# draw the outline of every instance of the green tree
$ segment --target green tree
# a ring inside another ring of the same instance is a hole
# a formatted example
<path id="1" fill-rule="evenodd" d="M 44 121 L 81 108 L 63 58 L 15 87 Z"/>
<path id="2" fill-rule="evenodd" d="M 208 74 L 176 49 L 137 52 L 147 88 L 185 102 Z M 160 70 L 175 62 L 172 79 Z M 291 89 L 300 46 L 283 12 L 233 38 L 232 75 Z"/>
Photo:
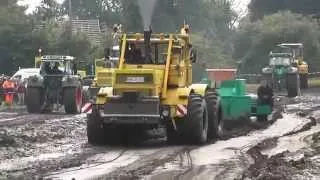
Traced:
<path id="1" fill-rule="evenodd" d="M 251 20 L 255 20 L 262 19 L 264 15 L 268 15 L 282 11 L 288 10 L 297 13 L 305 15 L 310 15 L 314 16 L 316 15 L 320 15 L 318 8 L 319 6 L 320 8 L 320 1 L 318 0 L 251 0 L 250 5 L 249 3 L 250 14 Z"/>
<path id="2" fill-rule="evenodd" d="M 31 31 L 32 27 L 31 26 L 31 21 L 24 13 L 25 8 L 16 5 L 16 1 L 8 1 L 8 3 L 1 4 L 0 9 L 0 40 L 1 38 L 0 45 L 0 71 L 3 73 L 10 73 L 16 69 L 20 66 L 24 66 L 24 65 L 28 64 L 28 59 L 30 58 L 31 54 L 30 48 L 30 44 L 32 44 Z"/>

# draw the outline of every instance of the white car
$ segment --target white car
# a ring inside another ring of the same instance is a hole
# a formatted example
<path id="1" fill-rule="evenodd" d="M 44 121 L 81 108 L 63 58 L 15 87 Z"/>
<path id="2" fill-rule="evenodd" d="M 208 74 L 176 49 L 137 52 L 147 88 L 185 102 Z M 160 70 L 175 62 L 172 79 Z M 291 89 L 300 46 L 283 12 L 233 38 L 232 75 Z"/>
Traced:
<path id="1" fill-rule="evenodd" d="M 21 76 L 21 79 L 24 80 L 30 77 L 30 76 L 39 75 L 40 73 L 40 68 L 24 68 L 19 70 L 10 78 L 13 79 L 14 79 L 18 77 L 19 76 Z"/>

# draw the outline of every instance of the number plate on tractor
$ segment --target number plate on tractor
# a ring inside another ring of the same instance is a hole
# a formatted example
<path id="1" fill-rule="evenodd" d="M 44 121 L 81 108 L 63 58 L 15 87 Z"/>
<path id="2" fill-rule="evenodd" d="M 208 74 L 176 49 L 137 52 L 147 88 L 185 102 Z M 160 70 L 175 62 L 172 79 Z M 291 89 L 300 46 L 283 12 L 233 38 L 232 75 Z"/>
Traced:
<path id="1" fill-rule="evenodd" d="M 126 80 L 127 83 L 144 83 L 145 82 L 144 77 L 127 77 Z"/>

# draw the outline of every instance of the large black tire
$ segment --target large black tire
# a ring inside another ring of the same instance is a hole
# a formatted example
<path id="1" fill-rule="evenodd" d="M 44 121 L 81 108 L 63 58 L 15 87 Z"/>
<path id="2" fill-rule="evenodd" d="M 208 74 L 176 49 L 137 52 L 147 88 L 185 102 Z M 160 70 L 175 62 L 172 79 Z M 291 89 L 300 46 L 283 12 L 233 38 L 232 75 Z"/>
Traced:
<path id="1" fill-rule="evenodd" d="M 196 94 L 192 94 L 189 96 L 188 105 L 188 110 L 186 122 L 187 125 L 185 133 L 190 139 L 192 143 L 197 144 L 203 144 L 207 142 L 208 122 L 208 118 L 207 105 L 205 99 L 200 96 L 200 95 Z"/>
<path id="2" fill-rule="evenodd" d="M 226 129 L 223 117 L 222 107 L 221 109 L 220 103 L 218 106 L 218 115 L 217 113 L 218 126 L 217 137 L 220 139 L 225 139 L 226 137 Z"/>
<path id="3" fill-rule="evenodd" d="M 211 140 L 218 137 L 218 127 L 219 123 L 218 114 L 219 100 L 217 92 L 213 90 L 210 90 L 206 93 L 205 98 L 207 104 L 208 116 L 208 132 L 207 136 L 208 140 Z"/>
<path id="4" fill-rule="evenodd" d="M 102 122 L 100 118 L 96 113 L 96 112 L 91 113 L 93 114 L 88 114 L 87 117 L 87 134 L 88 142 L 91 144 L 96 145 L 100 145 L 104 143 L 105 131 L 105 130 L 103 127 L 103 126 Z"/>
<path id="5" fill-rule="evenodd" d="M 63 102 L 66 114 L 74 114 L 81 113 L 82 101 L 82 90 L 80 87 L 76 88 L 72 87 L 73 88 L 69 87 L 71 88 L 65 88 L 63 92 Z"/>
<path id="6" fill-rule="evenodd" d="M 308 75 L 306 74 L 300 74 L 300 85 L 302 89 L 307 89 L 308 87 Z"/>
<path id="7" fill-rule="evenodd" d="M 30 113 L 41 113 L 42 99 L 41 94 L 41 89 L 39 88 L 27 88 L 26 91 L 26 99 L 25 97 L 27 110 Z"/>
<path id="8" fill-rule="evenodd" d="M 288 97 L 295 97 L 299 95 L 300 89 L 299 75 L 297 74 L 288 74 L 287 77 L 287 91 Z"/>

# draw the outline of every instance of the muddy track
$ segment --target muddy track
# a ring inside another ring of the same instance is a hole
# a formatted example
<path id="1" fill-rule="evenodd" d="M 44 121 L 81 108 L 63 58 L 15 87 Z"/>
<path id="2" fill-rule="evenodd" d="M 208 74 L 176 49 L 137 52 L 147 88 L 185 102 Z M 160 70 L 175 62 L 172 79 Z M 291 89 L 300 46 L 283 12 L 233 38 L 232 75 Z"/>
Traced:
<path id="1" fill-rule="evenodd" d="M 218 179 L 234 179 L 242 177 L 243 169 L 250 169 L 250 165 L 255 162 L 254 155 L 246 152 L 260 146 L 260 139 L 273 133 L 290 136 L 303 131 L 294 124 L 289 124 L 286 134 L 282 134 L 282 129 L 276 126 L 285 124 L 276 120 L 282 117 L 283 112 L 291 114 L 299 110 L 300 116 L 305 118 L 318 107 L 305 105 L 313 101 L 311 96 L 308 100 L 298 98 L 289 100 L 281 98 L 277 105 L 277 110 L 272 120 L 267 123 L 246 125 L 228 130 L 227 137 L 223 140 L 213 141 L 204 146 L 168 146 L 162 134 L 155 138 L 137 145 L 112 147 L 108 146 L 96 147 L 87 144 L 86 133 L 86 120 L 85 115 L 74 115 L 53 114 L 36 116 L 20 112 L 16 113 L 10 112 L 0 112 L 0 178 L 11 179 L 34 179 L 38 177 L 57 179 L 81 179 L 92 178 L 115 179 L 140 179 L 146 177 L 146 179 L 177 179 L 214 177 Z M 296 110 L 284 112 L 283 106 L 296 106 Z M 257 150 L 257 160 L 261 157 L 267 159 L 262 153 Z M 267 142 L 269 149 L 277 145 Z M 249 170 L 244 177 L 250 177 Z M 297 132 L 293 133 L 294 128 L 298 128 Z M 243 120 L 240 124 L 247 124 Z M 308 141 L 315 137 L 308 137 Z M 298 106 L 297 103 L 305 103 Z M 298 119 L 295 123 L 301 123 Z M 308 128 L 303 125 L 302 129 Z M 275 130 L 269 131 L 270 127 Z M 262 152 L 262 147 L 258 148 Z"/>
<path id="2" fill-rule="evenodd" d="M 304 125 L 301 129 L 287 133 L 283 136 L 272 138 L 265 140 L 252 148 L 248 150 L 248 154 L 254 159 L 254 163 L 246 170 L 240 180 L 244 180 L 248 178 L 256 180 L 273 179 L 289 180 L 294 179 L 293 176 L 297 174 L 303 169 L 307 169 L 313 166 L 312 165 L 311 161 L 306 160 L 315 154 L 304 155 L 298 159 L 288 160 L 284 158 L 291 152 L 285 151 L 269 157 L 266 155 L 262 154 L 262 151 L 266 149 L 271 149 L 276 147 L 279 139 L 282 137 L 295 135 L 296 134 L 310 130 L 311 128 L 319 123 L 319 119 L 315 119 L 314 117 L 310 117 L 310 122 Z M 308 113 L 312 112 L 312 109 L 311 110 L 304 111 L 297 113 L 303 117 Z M 311 135 L 313 142 L 315 139 L 319 139 L 319 133 Z M 303 141 L 308 138 L 308 136 L 304 136 Z M 320 108 L 314 108 L 313 111 L 317 110 Z"/>

